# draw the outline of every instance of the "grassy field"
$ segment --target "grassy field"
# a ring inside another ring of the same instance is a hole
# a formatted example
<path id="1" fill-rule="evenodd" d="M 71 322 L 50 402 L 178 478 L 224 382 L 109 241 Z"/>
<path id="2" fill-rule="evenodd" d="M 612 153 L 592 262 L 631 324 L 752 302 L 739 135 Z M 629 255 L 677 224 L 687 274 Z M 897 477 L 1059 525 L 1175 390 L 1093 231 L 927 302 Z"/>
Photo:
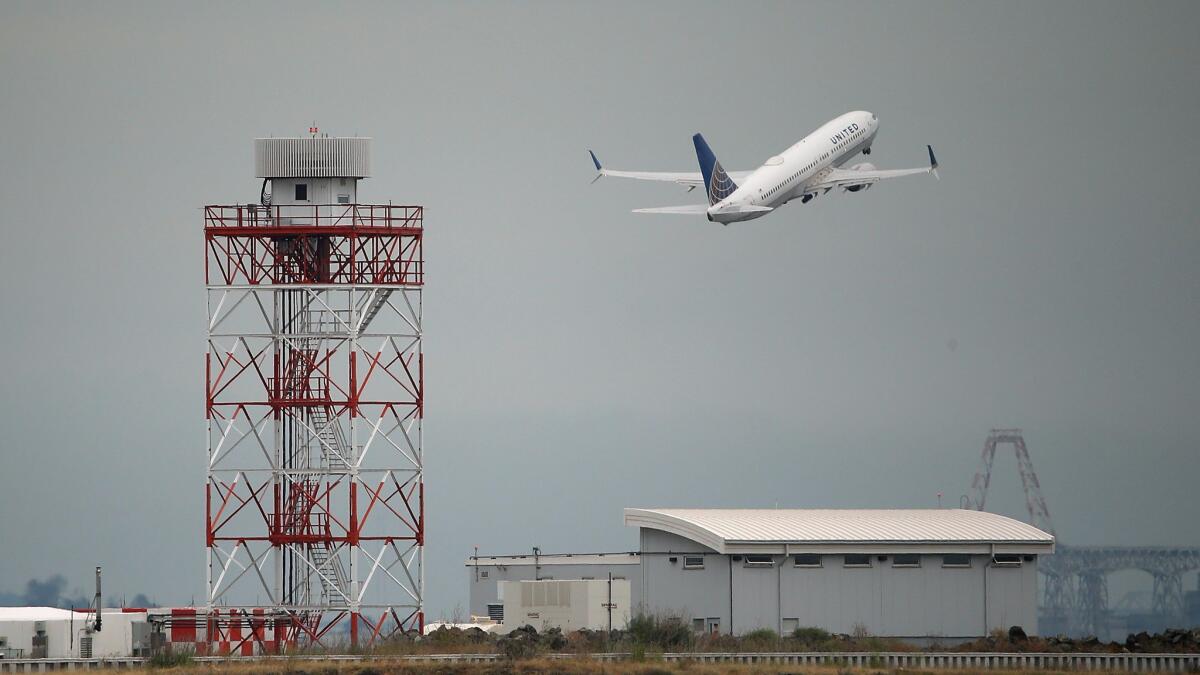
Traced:
<path id="1" fill-rule="evenodd" d="M 555 628 L 540 632 L 528 626 L 497 637 L 478 630 L 440 629 L 422 637 L 399 636 L 360 651 L 339 644 L 267 660 L 200 662 L 187 653 L 164 652 L 150 660 L 150 669 L 166 673 L 209 673 L 215 675 L 381 675 L 393 673 L 535 674 L 546 673 L 627 673 L 638 675 L 673 673 L 705 674 L 796 673 L 831 674 L 852 673 L 975 673 L 979 670 L 906 668 L 901 669 L 808 665 L 715 663 L 692 660 L 661 660 L 663 653 L 689 654 L 724 653 L 820 652 L 837 659 L 840 653 L 878 654 L 888 652 L 914 654 L 918 649 L 903 642 L 865 635 L 834 635 L 816 628 L 802 628 L 784 637 L 766 629 L 734 637 L 726 635 L 698 636 L 679 620 L 638 616 L 626 630 L 609 633 L 583 630 L 565 634 Z M 1133 651 L 1195 653 L 1200 631 L 1169 631 L 1161 636 L 1132 636 L 1126 645 L 1089 640 L 1032 637 L 1015 629 L 951 647 L 933 647 L 929 651 L 990 653 L 1115 654 Z M 500 658 L 479 664 L 411 660 L 404 658 L 447 654 L 487 654 Z M 355 653 L 369 657 L 365 661 L 323 660 L 321 656 Z M 615 652 L 630 656 L 625 661 L 600 660 L 589 655 Z M 1029 670 L 988 670 L 992 673 L 1036 672 Z M 550 655 L 572 655 L 551 659 Z M 1042 673 L 1064 671 L 1038 670 Z"/>
<path id="2" fill-rule="evenodd" d="M 156 670 L 162 673 L 203 673 L 211 675 L 374 675 L 408 674 L 425 675 L 438 673 L 470 675 L 535 675 L 548 674 L 585 675 L 666 675 L 680 673 L 690 675 L 754 675 L 770 673 L 833 675 L 902 673 L 909 675 L 927 672 L 931 675 L 973 675 L 978 671 L 956 670 L 897 670 L 775 665 L 705 664 L 686 662 L 669 663 L 650 660 L 638 662 L 603 663 L 586 657 L 562 660 L 534 659 L 478 664 L 448 664 L 375 661 L 368 663 L 338 663 L 298 660 L 246 663 L 186 664 Z M 989 674 L 999 675 L 1036 672 L 1041 674 L 1067 671 L 1012 671 L 988 670 Z"/>

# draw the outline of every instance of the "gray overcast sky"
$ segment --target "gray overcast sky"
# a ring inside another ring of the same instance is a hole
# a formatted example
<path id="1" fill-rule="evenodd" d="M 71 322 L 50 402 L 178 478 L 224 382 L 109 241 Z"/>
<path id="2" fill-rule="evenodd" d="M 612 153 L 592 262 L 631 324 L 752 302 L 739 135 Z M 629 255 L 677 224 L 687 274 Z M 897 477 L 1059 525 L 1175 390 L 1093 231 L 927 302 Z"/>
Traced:
<path id="1" fill-rule="evenodd" d="M 112 593 L 145 592 L 168 604 L 202 597 L 204 307 L 201 204 L 255 200 L 251 138 L 303 133 L 314 119 L 324 132 L 374 136 L 374 173 L 359 197 L 427 205 L 426 300 L 428 591 L 431 616 L 466 603 L 465 557 L 476 544 L 485 552 L 634 549 L 636 538 L 620 524 L 622 506 L 922 507 L 965 493 L 990 426 L 1022 426 L 1063 541 L 1081 544 L 1200 543 L 1196 496 L 1200 365 L 1200 253 L 1196 118 L 1200 103 L 1200 3 L 1148 2 L 457 4 L 71 3 L 0 3 L 0 209 L 3 305 L 0 510 L 0 591 L 18 591 L 27 578 L 61 572 L 80 587 L 100 562 Z M 875 111 L 883 124 L 871 161 L 887 169 L 921 165 L 932 142 L 943 165 L 942 180 L 904 178 L 855 195 L 833 195 L 728 229 L 695 218 L 638 216 L 629 209 L 699 200 L 675 187 L 592 180 L 587 147 L 615 168 L 695 170 L 690 134 L 702 130 L 726 168 L 752 168 L 833 116 L 854 108 Z M 1020 516 L 1020 486 L 1011 454 L 996 461 L 995 506 Z"/>

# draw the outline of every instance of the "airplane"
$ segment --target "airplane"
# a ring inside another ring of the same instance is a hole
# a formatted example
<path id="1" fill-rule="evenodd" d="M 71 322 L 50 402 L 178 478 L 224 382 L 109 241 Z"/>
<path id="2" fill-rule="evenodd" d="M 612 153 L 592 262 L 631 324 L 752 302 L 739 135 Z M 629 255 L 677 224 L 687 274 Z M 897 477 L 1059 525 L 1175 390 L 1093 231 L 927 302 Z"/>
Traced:
<path id="1" fill-rule="evenodd" d="M 929 167 L 881 171 L 866 161 L 844 169 L 840 167 L 858 154 L 869 155 L 880 125 L 876 115 L 866 111 L 852 111 L 831 120 L 778 155 L 768 158 L 761 167 L 748 171 L 725 171 L 700 133 L 692 136 L 701 172 L 652 172 L 611 170 L 603 167 L 593 151 L 588 150 L 598 174 L 592 183 L 604 176 L 675 183 L 688 187 L 689 192 L 700 186 L 705 187 L 709 204 L 703 204 L 633 209 L 637 213 L 706 215 L 709 222 L 731 223 L 751 220 L 771 213 L 791 200 L 799 199 L 803 205 L 837 187 L 848 193 L 865 190 L 882 180 L 931 172 L 938 179 L 938 164 L 931 146 L 927 145 Z"/>

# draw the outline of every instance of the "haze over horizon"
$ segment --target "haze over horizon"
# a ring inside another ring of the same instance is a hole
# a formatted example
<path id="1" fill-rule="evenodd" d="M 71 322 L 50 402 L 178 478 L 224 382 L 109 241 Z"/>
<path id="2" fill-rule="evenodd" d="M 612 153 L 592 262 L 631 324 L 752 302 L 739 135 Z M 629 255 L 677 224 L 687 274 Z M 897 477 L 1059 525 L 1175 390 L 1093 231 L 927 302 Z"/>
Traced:
<path id="1" fill-rule="evenodd" d="M 374 137 L 373 176 L 361 185 L 362 200 L 426 205 L 425 373 L 426 377 L 427 616 L 436 617 L 466 604 L 465 558 L 472 552 L 634 550 L 637 533 L 622 526 L 622 507 L 933 507 L 967 492 L 989 428 L 1021 426 L 1061 538 L 1067 544 L 1200 545 L 1197 499 L 1200 391 L 1200 209 L 1195 198 L 1200 142 L 1191 127 L 1200 104 L 1200 4 L 1183 2 L 728 3 L 578 4 L 70 3 L 9 1 L 0 6 L 0 196 L 3 200 L 3 462 L 0 485 L 0 592 L 20 595 L 28 580 L 64 575 L 68 588 L 87 588 L 94 565 L 105 566 L 105 592 L 179 605 L 203 598 L 204 308 L 201 205 L 256 201 L 251 139 L 321 131 Z M 855 108 L 875 112 L 883 125 L 869 161 L 884 169 L 923 166 L 928 142 L 941 160 L 941 179 L 907 177 L 858 194 L 831 194 L 744 225 L 722 227 L 697 218 L 636 215 L 629 209 L 701 201 L 678 187 L 593 179 L 589 147 L 611 168 L 695 171 L 690 135 L 702 131 L 726 169 L 751 169 L 836 115 Z M 1012 453 L 998 457 L 988 504 L 1003 514 L 1025 517 Z"/>

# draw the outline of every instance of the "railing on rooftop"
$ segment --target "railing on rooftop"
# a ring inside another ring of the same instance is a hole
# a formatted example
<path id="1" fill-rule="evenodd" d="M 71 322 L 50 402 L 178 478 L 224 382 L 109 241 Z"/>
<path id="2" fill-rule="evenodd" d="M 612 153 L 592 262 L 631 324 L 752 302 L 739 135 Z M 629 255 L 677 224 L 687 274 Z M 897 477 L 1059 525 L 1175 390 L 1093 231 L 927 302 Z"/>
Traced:
<path id="1" fill-rule="evenodd" d="M 409 205 L 335 204 L 262 206 L 253 204 L 209 206 L 204 207 L 206 260 L 205 277 L 208 285 L 315 284 L 360 284 L 418 286 L 423 285 L 423 207 Z"/>
<path id="2" fill-rule="evenodd" d="M 290 228 L 303 227 L 363 229 L 367 228 L 420 229 L 423 225 L 423 206 L 406 205 L 352 204 L 310 204 L 264 206 L 255 204 L 205 206 L 205 229 L 252 228 Z"/>

